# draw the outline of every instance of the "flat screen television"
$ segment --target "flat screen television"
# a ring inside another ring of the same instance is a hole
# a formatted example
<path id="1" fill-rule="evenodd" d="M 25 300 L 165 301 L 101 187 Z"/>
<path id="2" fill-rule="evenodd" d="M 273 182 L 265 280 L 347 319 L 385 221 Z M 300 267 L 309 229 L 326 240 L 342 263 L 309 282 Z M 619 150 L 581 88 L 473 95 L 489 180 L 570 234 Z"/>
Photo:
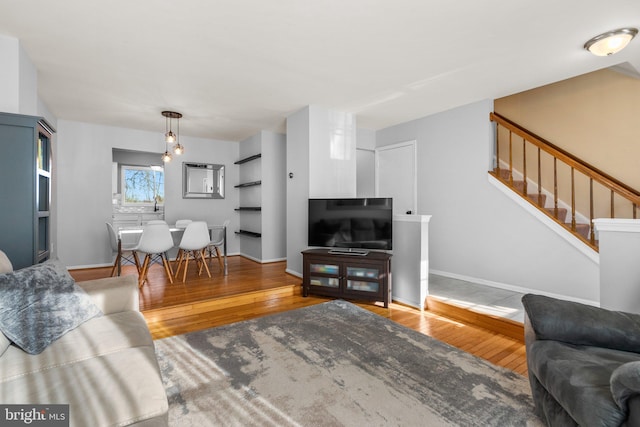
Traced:
<path id="1" fill-rule="evenodd" d="M 392 198 L 334 198 L 330 199 L 309 199 L 308 232 L 308 246 L 334 248 L 340 252 L 353 252 L 357 254 L 367 253 L 366 249 L 387 250 L 392 250 Z"/>

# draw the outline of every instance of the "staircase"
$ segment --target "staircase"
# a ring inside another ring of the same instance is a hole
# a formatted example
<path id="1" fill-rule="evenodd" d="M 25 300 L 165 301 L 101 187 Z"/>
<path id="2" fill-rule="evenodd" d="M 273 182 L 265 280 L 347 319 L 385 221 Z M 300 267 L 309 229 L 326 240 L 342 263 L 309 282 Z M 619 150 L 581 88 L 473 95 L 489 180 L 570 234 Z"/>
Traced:
<path id="1" fill-rule="evenodd" d="M 535 206 L 566 228 L 569 231 L 578 235 L 583 240 L 591 243 L 590 235 L 591 229 L 590 224 L 577 222 L 573 225 L 571 221 L 566 222 L 569 209 L 556 207 L 547 207 L 547 202 L 548 196 L 545 194 L 534 193 L 525 195 L 525 185 L 524 180 L 513 180 L 511 177 L 511 171 L 497 168 L 490 173 L 527 200 L 527 201 Z M 594 239 L 597 247 L 597 240 Z"/>
<path id="2" fill-rule="evenodd" d="M 489 119 L 496 124 L 495 168 L 488 173 L 512 190 L 594 250 L 599 251 L 593 223 L 594 218 L 638 218 L 637 208 L 640 204 L 640 193 L 634 189 L 504 117 L 492 112 Z"/>

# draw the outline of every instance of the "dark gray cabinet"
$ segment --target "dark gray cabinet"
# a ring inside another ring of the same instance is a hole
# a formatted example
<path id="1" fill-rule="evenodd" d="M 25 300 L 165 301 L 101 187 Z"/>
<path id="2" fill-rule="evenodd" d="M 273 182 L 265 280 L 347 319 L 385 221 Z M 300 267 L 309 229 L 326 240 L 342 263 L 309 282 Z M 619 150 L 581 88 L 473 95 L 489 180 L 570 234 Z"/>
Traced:
<path id="1" fill-rule="evenodd" d="M 54 130 L 40 117 L 4 113 L 0 113 L 0 198 L 0 249 L 4 251 L 12 262 L 14 270 L 41 262 L 49 258 L 50 254 L 51 216 L 51 137 Z"/>
<path id="2" fill-rule="evenodd" d="M 391 301 L 391 288 L 390 284 L 391 270 L 391 254 L 372 251 L 363 256 L 331 253 L 329 249 L 309 249 L 302 252 L 303 256 L 303 296 L 305 297 L 311 294 L 372 301 L 382 301 L 386 309 Z"/>

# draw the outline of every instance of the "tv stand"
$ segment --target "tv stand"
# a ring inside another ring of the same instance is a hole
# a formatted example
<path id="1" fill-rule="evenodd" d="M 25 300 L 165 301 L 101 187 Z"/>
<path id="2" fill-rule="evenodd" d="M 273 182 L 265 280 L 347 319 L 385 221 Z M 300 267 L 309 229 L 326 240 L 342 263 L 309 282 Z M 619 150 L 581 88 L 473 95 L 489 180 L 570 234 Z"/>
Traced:
<path id="1" fill-rule="evenodd" d="M 333 249 L 310 249 L 302 251 L 303 259 L 303 296 L 306 297 L 311 294 L 330 296 L 338 298 L 375 301 L 382 301 L 386 309 L 391 299 L 391 254 L 373 251 L 364 253 L 357 251 L 337 252 Z"/>
<path id="2" fill-rule="evenodd" d="M 333 248 L 328 251 L 329 254 L 347 255 L 358 256 L 366 256 L 369 252 L 368 250 L 349 248 Z"/>

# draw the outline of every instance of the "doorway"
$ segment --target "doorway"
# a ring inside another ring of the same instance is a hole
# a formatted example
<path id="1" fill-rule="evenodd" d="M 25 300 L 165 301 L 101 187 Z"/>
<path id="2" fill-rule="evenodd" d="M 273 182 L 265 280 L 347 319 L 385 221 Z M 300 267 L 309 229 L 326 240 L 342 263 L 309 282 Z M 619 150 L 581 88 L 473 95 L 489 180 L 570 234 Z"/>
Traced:
<path id="1" fill-rule="evenodd" d="M 417 214 L 417 168 L 416 141 L 413 140 L 376 148 L 375 152 L 376 166 L 376 174 L 375 191 L 377 197 L 393 197 L 393 215 Z"/>

